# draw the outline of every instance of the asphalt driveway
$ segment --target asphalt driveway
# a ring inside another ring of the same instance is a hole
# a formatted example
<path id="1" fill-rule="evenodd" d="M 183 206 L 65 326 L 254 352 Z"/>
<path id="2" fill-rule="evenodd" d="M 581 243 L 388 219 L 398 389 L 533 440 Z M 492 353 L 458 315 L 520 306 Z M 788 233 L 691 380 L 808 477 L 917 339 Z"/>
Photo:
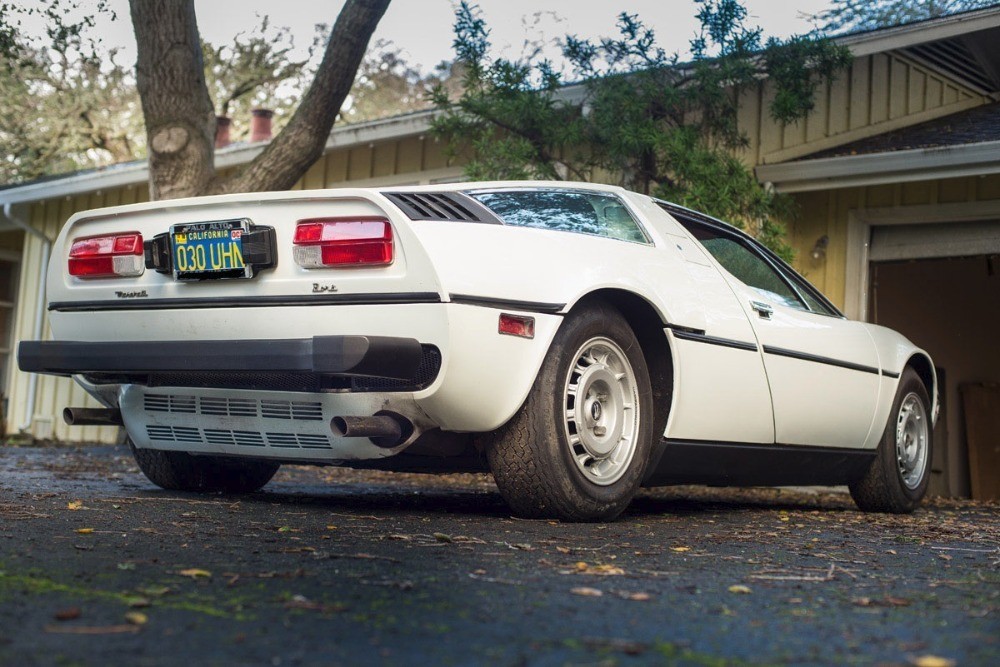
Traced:
<path id="1" fill-rule="evenodd" d="M 12 665 L 209 665 L 454 664 L 545 665 L 585 664 L 833 664 L 1000 665 L 1000 505 L 936 499 L 912 516 L 865 515 L 855 510 L 848 496 L 768 489 L 728 490 L 683 486 L 644 493 L 620 521 L 608 524 L 579 525 L 512 519 L 488 476 L 429 476 L 286 467 L 263 492 L 242 498 L 160 492 L 142 477 L 123 448 L 0 448 L 0 663 Z"/>

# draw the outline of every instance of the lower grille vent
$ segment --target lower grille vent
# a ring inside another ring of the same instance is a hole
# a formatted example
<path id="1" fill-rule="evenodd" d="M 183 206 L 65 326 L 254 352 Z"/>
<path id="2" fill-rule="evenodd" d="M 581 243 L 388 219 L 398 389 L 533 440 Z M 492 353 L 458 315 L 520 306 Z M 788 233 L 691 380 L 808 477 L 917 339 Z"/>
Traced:
<path id="1" fill-rule="evenodd" d="M 158 425 L 147 425 L 147 435 L 151 441 L 165 443 L 198 444 L 208 443 L 213 445 L 247 447 L 268 447 L 290 449 L 331 449 L 332 445 L 329 437 L 323 435 L 280 432 L 272 432 L 262 433 L 254 431 L 219 429 L 208 429 L 200 430 L 196 428 Z"/>
<path id="2" fill-rule="evenodd" d="M 192 414 L 227 417 L 271 418 L 298 421 L 323 421 L 322 403 L 318 402 L 244 399 L 209 397 L 198 397 L 180 394 L 145 394 L 143 398 L 145 411 L 150 412 Z"/>

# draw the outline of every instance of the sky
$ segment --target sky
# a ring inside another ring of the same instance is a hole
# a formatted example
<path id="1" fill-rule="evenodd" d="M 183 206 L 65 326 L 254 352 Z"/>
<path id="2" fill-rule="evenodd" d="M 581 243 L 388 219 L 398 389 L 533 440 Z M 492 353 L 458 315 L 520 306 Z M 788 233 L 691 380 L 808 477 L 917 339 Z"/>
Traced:
<path id="1" fill-rule="evenodd" d="M 619 0 L 615 2 L 592 0 L 479 0 L 478 4 L 491 31 L 491 40 L 498 52 L 507 57 L 520 56 L 526 38 L 552 40 L 568 33 L 591 38 L 614 34 L 615 18 L 623 11 L 636 14 L 656 31 L 658 42 L 668 53 L 679 52 L 683 55 L 697 28 L 696 3 L 692 0 Z M 304 49 L 311 43 L 316 23 L 332 23 L 343 3 L 337 1 L 291 0 L 194 0 L 202 38 L 218 45 L 231 41 L 236 33 L 250 29 L 259 23 L 259 15 L 270 15 L 273 26 L 289 26 L 299 47 Z M 452 59 L 452 27 L 456 2 L 449 0 L 393 0 L 373 38 L 389 40 L 402 49 L 408 62 L 426 72 L 442 61 Z M 815 14 L 830 6 L 830 0 L 745 0 L 752 22 L 762 27 L 766 35 L 783 37 L 809 31 L 808 15 Z M 131 31 L 127 0 L 111 0 L 110 6 L 118 15 L 117 21 L 101 20 L 98 31 L 106 46 L 122 46 L 122 63 L 132 64 L 135 57 L 135 41 Z"/>

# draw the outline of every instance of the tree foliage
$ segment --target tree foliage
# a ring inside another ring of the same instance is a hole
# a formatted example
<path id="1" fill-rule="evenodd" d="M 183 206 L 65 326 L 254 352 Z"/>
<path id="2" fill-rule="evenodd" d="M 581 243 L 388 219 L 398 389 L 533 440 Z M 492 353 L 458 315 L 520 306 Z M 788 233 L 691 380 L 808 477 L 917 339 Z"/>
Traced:
<path id="1" fill-rule="evenodd" d="M 342 109 L 341 118 L 346 122 L 359 122 L 373 120 L 426 109 L 431 107 L 430 95 L 434 89 L 440 87 L 447 94 L 456 96 L 462 78 L 456 71 L 452 63 L 440 63 L 431 74 L 425 74 L 407 61 L 402 50 L 390 41 L 380 39 L 373 44 L 362 62 L 350 94 L 349 103 Z"/>
<path id="2" fill-rule="evenodd" d="M 0 35 L 5 27 L 14 28 L 1 47 L 7 57 L 0 60 L 0 96 L 6 108 L 17 111 L 0 115 L 0 144 L 5 148 L 0 164 L 0 182 L 17 182 L 45 175 L 128 160 L 141 153 L 144 145 L 139 100 L 130 71 L 119 62 L 117 49 L 105 50 L 87 36 L 86 30 L 93 27 L 93 14 L 75 23 L 66 19 L 66 11 L 78 9 L 76 4 L 56 1 L 43 10 L 30 8 L 17 11 L 5 6 L 5 20 L 0 25 Z M 20 27 L 21 19 L 34 14 L 45 20 L 46 36 L 41 45 L 24 37 Z"/>
<path id="3" fill-rule="evenodd" d="M 833 0 L 832 6 L 814 17 L 824 31 L 830 32 L 845 31 L 861 31 L 889 27 L 981 8 L 997 4 L 997 0 Z"/>
<path id="4" fill-rule="evenodd" d="M 266 108 L 275 112 L 273 130 L 280 131 L 294 110 L 297 98 L 308 82 L 310 71 L 308 65 L 314 49 L 322 44 L 314 44 L 304 59 L 293 58 L 295 46 L 294 39 L 287 27 L 273 27 L 268 16 L 263 16 L 251 31 L 238 33 L 232 41 L 219 46 L 202 40 L 202 46 L 206 83 L 217 115 L 238 119 L 232 126 L 231 137 L 234 141 L 248 138 L 250 128 L 248 120 L 253 108 Z"/>
<path id="5" fill-rule="evenodd" d="M 780 220 L 791 211 L 787 200 L 764 188 L 737 155 L 749 142 L 736 120 L 741 93 L 756 88 L 762 77 L 768 77 L 777 91 L 768 111 L 776 122 L 791 123 L 805 116 L 812 108 L 815 89 L 849 63 L 847 50 L 808 35 L 783 40 L 764 39 L 761 29 L 746 25 L 746 10 L 738 0 L 702 0 L 698 14 L 702 29 L 690 45 L 692 60 L 684 62 L 658 45 L 653 31 L 636 16 L 622 13 L 618 21 L 618 36 L 593 41 L 567 36 L 563 44 L 568 75 L 546 60 L 491 58 L 488 28 L 476 8 L 463 2 L 457 10 L 454 43 L 458 62 L 464 67 L 463 93 L 456 101 L 439 89 L 433 98 L 441 112 L 434 131 L 448 140 L 453 153 L 465 153 L 469 178 L 612 179 L 627 187 L 708 212 L 749 230 L 785 257 L 791 257 Z"/>
<path id="6" fill-rule="evenodd" d="M 30 7 L 0 0 L 0 89 L 8 105 L 15 101 L 39 113 L 0 120 L 0 138 L 10 149 L 0 165 L 0 179 L 11 182 L 61 170 L 129 159 L 145 144 L 149 160 L 152 199 L 225 192 L 290 188 L 322 153 L 326 139 L 351 86 L 369 40 L 391 0 L 347 0 L 328 34 L 319 63 L 305 76 L 304 62 L 292 61 L 290 37 L 285 29 L 270 33 L 266 18 L 259 29 L 222 48 L 201 44 L 193 0 L 129 0 L 138 53 L 135 77 L 116 63 L 114 51 L 101 53 L 94 41 L 84 39 L 85 31 L 95 25 L 94 10 L 106 11 L 107 1 L 56 0 Z M 289 101 L 276 94 L 278 86 L 297 79 L 304 91 L 287 109 L 287 123 L 257 158 L 228 174 L 217 174 L 214 167 L 215 108 L 232 113 L 264 101 Z M 36 48 L 22 39 L 22 21 L 31 15 L 45 19 L 48 44 Z M 146 134 L 131 132 L 126 116 L 137 117 L 139 108 Z M 83 12 L 78 20 L 67 18 Z"/>

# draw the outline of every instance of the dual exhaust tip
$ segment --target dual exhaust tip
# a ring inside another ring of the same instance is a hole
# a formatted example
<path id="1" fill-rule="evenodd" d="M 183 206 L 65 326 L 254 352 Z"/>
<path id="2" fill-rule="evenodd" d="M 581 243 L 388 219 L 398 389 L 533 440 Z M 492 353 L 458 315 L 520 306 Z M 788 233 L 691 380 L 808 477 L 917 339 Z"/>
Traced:
<path id="1" fill-rule="evenodd" d="M 400 414 L 389 411 L 381 411 L 371 416 L 334 416 L 331 421 L 331 429 L 337 437 L 367 437 L 378 447 L 393 448 L 408 440 L 413 435 L 414 425 L 410 420 Z M 97 425 L 102 426 L 121 426 L 123 422 L 120 409 L 101 408 L 66 407 L 63 411 L 63 419 L 68 425 L 75 426 Z"/>

